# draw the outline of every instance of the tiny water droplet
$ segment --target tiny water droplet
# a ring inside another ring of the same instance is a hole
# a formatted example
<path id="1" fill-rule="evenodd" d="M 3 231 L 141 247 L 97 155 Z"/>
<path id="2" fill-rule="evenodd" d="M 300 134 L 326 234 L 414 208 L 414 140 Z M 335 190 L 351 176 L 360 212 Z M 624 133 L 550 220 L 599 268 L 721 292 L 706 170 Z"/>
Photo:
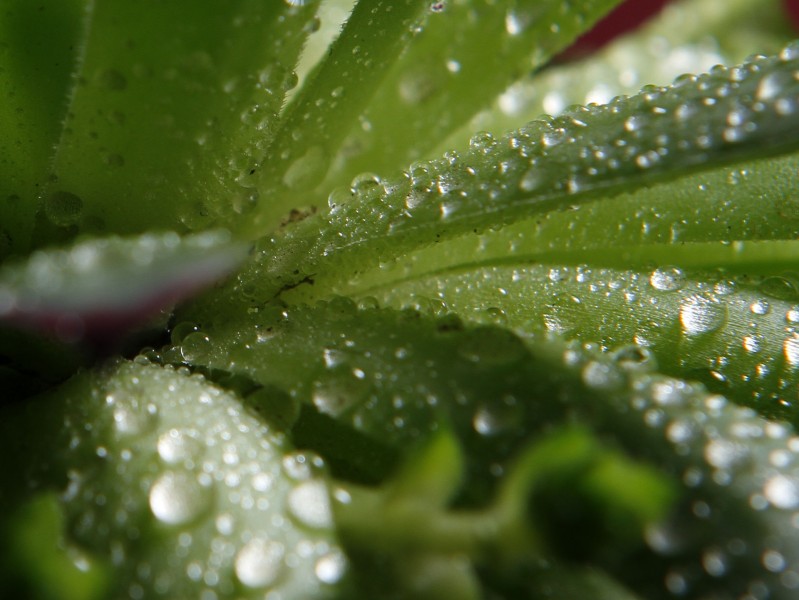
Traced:
<path id="1" fill-rule="evenodd" d="M 583 367 L 582 376 L 583 382 L 590 388 L 603 390 L 606 389 L 613 389 L 619 387 L 624 381 L 622 374 L 617 370 L 613 364 L 596 361 L 591 361 Z"/>
<path id="2" fill-rule="evenodd" d="M 167 464 L 176 464 L 189 459 L 197 459 L 202 449 L 202 445 L 199 440 L 187 431 L 173 428 L 160 435 L 157 442 L 157 450 L 160 458 Z"/>
<path id="3" fill-rule="evenodd" d="M 327 171 L 328 163 L 328 154 L 323 147 L 319 145 L 309 147 L 304 154 L 292 162 L 285 172 L 283 179 L 283 183 L 294 192 L 298 192 L 308 190 L 312 188 L 322 180 Z"/>
<path id="4" fill-rule="evenodd" d="M 489 402 L 482 403 L 475 412 L 472 421 L 472 425 L 475 431 L 481 435 L 488 436 L 496 435 L 510 430 L 521 425 L 523 414 L 523 407 L 514 396 L 506 396 L 501 399 Z"/>
<path id="5" fill-rule="evenodd" d="M 144 400 L 131 396 L 123 391 L 108 394 L 105 401 L 112 409 L 115 428 L 121 435 L 135 435 L 140 434 L 152 428 L 157 421 L 157 413 L 154 405 L 148 405 Z"/>
<path id="6" fill-rule="evenodd" d="M 645 117 L 634 115 L 627 118 L 624 123 L 624 127 L 626 131 L 630 132 L 634 132 L 639 130 L 643 127 L 646 122 Z"/>
<path id="7" fill-rule="evenodd" d="M 727 571 L 729 562 L 727 557 L 723 552 L 716 548 L 711 548 L 704 551 L 702 557 L 702 565 L 706 572 L 713 577 L 722 577 Z"/>

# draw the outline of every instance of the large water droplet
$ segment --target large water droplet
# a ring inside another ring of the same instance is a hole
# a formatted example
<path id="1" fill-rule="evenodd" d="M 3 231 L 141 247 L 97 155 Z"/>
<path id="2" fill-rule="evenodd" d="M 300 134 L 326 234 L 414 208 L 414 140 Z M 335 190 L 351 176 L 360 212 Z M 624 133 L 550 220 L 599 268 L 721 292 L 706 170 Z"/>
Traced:
<path id="1" fill-rule="evenodd" d="M 660 291 L 676 291 L 682 288 L 685 283 L 685 275 L 681 270 L 675 267 L 666 267 L 653 270 L 649 280 L 652 287 Z"/>
<path id="2" fill-rule="evenodd" d="M 184 359 L 189 362 L 201 361 L 208 358 L 208 356 L 213 349 L 210 338 L 204 333 L 200 331 L 196 331 L 187 335 L 183 340 L 181 344 L 181 353 Z"/>
<path id="3" fill-rule="evenodd" d="M 314 570 L 315 575 L 322 583 L 330 585 L 338 583 L 343 576 L 347 568 L 347 560 L 343 553 L 339 551 L 332 551 L 319 558 L 315 565 Z"/>
<path id="4" fill-rule="evenodd" d="M 273 584 L 281 574 L 285 567 L 284 558 L 285 551 L 282 544 L 256 536 L 240 549 L 235 558 L 235 568 L 236 576 L 243 585 L 252 588 L 262 588 Z"/>
<path id="5" fill-rule="evenodd" d="M 783 509 L 794 509 L 799 507 L 799 483 L 795 478 L 791 478 L 783 475 L 775 475 L 765 483 L 763 492 L 765 497 L 773 506 Z"/>
<path id="6" fill-rule="evenodd" d="M 690 336 L 699 335 L 717 330 L 725 323 L 727 315 L 726 306 L 713 296 L 696 294 L 689 297 L 683 302 L 680 308 L 680 321 L 685 333 Z"/>
<path id="7" fill-rule="evenodd" d="M 57 191 L 48 196 L 45 200 L 44 205 L 44 212 L 45 216 L 49 221 L 58 226 L 64 227 L 76 224 L 80 220 L 83 208 L 83 202 L 81 198 L 74 194 L 64 191 Z"/>
<path id="8" fill-rule="evenodd" d="M 317 479 L 313 479 L 303 482 L 294 487 L 288 495 L 288 510 L 301 523 L 310 528 L 316 529 L 327 528 L 332 525 L 332 515 L 328 490 L 323 480 Z"/>
<path id="9" fill-rule="evenodd" d="M 167 471 L 154 482 L 149 493 L 149 505 L 156 518 L 164 523 L 172 525 L 178 525 L 190 522 L 203 513 L 211 505 L 211 489 L 201 486 L 196 476 L 191 473 L 183 471 Z"/>

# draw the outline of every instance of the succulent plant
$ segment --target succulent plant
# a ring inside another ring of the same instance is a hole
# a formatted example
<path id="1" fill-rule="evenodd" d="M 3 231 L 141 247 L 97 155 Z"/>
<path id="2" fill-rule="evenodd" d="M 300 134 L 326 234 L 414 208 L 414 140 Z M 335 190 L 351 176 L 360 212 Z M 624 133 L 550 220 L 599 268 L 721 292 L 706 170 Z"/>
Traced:
<path id="1" fill-rule="evenodd" d="M 789 599 L 799 597 L 799 268 L 799 42 L 792 42 L 796 3 L 762 0 L 652 2 L 607 0 L 396 0 L 210 0 L 189 5 L 155 0 L 2 0 L 0 15 L 0 386 L 0 596 L 47 599 L 152 598 L 412 598 Z"/>

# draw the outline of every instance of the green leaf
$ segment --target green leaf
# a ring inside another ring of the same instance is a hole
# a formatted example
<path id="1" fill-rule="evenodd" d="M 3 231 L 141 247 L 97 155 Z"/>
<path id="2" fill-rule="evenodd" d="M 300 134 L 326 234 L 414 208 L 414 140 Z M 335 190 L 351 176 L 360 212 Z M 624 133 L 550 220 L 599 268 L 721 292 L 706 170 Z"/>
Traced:
<path id="1" fill-rule="evenodd" d="M 16 265 L 7 265 L 0 269 L 0 321 L 16 327 L 46 333 L 66 342 L 111 339 L 133 326 L 143 324 L 179 301 L 207 287 L 231 272 L 247 256 L 248 248 L 240 243 L 231 243 L 229 235 L 221 232 L 207 232 L 182 238 L 174 233 L 157 235 L 148 234 L 132 239 L 108 238 L 83 242 L 65 249 L 36 252 L 26 261 Z"/>
<path id="2" fill-rule="evenodd" d="M 447 554 L 459 548 L 487 548 L 496 539 L 497 567 L 476 558 L 481 568 L 492 569 L 541 556 L 539 541 L 532 551 L 518 515 L 527 492 L 533 495 L 538 539 L 558 559 L 588 561 L 603 567 L 643 597 L 658 596 L 664 578 L 698 595 L 716 590 L 744 590 L 755 580 L 765 581 L 776 597 L 789 598 L 793 592 L 760 560 L 764 553 L 791 562 L 796 551 L 791 517 L 799 499 L 790 428 L 732 404 L 697 385 L 655 374 L 643 351 L 601 356 L 561 342 L 525 343 L 501 328 L 467 326 L 450 316 L 434 318 L 409 311 L 357 308 L 342 298 L 313 308 L 268 305 L 248 313 L 220 315 L 200 330 L 212 343 L 190 362 L 237 371 L 265 385 L 279 386 L 300 402 L 311 404 L 343 423 L 405 452 L 443 427 L 452 429 L 464 454 L 465 476 L 453 508 L 434 518 L 415 512 L 412 493 L 390 514 L 379 490 L 346 484 L 354 504 L 340 526 L 369 530 L 368 519 L 384 519 L 401 548 Z M 592 432 L 580 445 L 540 442 L 556 424 L 576 423 Z M 669 482 L 682 481 L 680 497 L 672 513 L 661 522 L 656 518 L 669 503 Z M 544 488 L 530 487 L 526 455 L 533 465 L 547 465 Z M 647 502 L 612 491 L 623 482 L 635 480 Z M 724 569 L 707 571 L 708 551 L 722 563 Z M 733 539 L 748 540 L 744 550 L 725 550 Z M 407 524 L 429 518 L 439 524 L 413 529 Z M 186 356 L 186 343 L 163 355 Z M 349 543 L 363 549 L 367 542 L 357 534 Z M 576 468 L 548 459 L 551 453 Z M 634 554 L 637 570 L 628 570 Z"/>
<path id="3" fill-rule="evenodd" d="M 153 228 L 203 229 L 216 224 L 228 225 L 263 201 L 245 178 L 271 138 L 285 92 L 297 82 L 292 71 L 313 19 L 313 5 L 245 0 L 191 6 L 191 19 L 186 19 L 186 7 L 171 2 L 115 0 L 99 0 L 89 6 L 89 31 L 81 43 L 86 47 L 70 103 L 68 116 L 52 163 L 53 181 L 41 182 L 43 200 L 35 241 L 38 246 L 76 228 L 82 231 L 128 233 Z"/>
<path id="4" fill-rule="evenodd" d="M 238 399 L 197 377 L 146 364 L 124 363 L 75 378 L 57 392 L 5 411 L 2 423 L 3 515 L 28 493 L 51 489 L 59 492 L 58 506 L 65 516 L 64 542 L 108 558 L 112 586 L 108 597 L 165 595 L 171 597 L 197 597 L 208 588 L 223 596 L 256 598 L 271 590 L 287 597 L 324 597 L 343 588 L 348 562 L 335 538 L 324 466 L 318 457 L 294 451 L 283 435 L 271 430 L 243 409 Z M 21 440 L 12 433 L 22 430 L 36 433 Z"/>
<path id="5" fill-rule="evenodd" d="M 397 1 L 380 0 L 372 3 L 358 2 L 338 38 L 333 42 L 325 58 L 308 77 L 285 111 L 278 131 L 265 154 L 246 179 L 271 199 L 262 207 L 250 229 L 264 234 L 295 206 L 297 194 L 305 192 L 321 181 L 347 130 L 367 106 L 390 64 L 395 60 L 410 36 L 412 28 L 430 6 L 427 0 L 407 0 Z"/>
<path id="6" fill-rule="evenodd" d="M 497 227 L 532 214 L 579 204 L 593 198 L 617 194 L 669 178 L 763 154 L 785 152 L 795 147 L 795 95 L 796 46 L 788 46 L 778 57 L 760 58 L 737 68 L 719 68 L 698 78 L 686 77 L 668 89 L 654 88 L 606 106 L 577 109 L 554 120 L 535 122 L 496 141 L 488 135 L 474 137 L 466 154 L 449 153 L 444 159 L 413 165 L 405 176 L 381 181 L 377 176 L 362 179 L 352 191 L 340 190 L 331 195 L 331 210 L 286 226 L 259 244 L 259 251 L 251 267 L 241 277 L 243 288 L 253 287 L 265 298 L 331 271 L 336 277 L 392 260 L 408 250 L 468 232 Z"/>
<path id="7" fill-rule="evenodd" d="M 41 599 L 90 600 L 103 598 L 109 586 L 107 565 L 72 545 L 65 545 L 63 538 L 63 516 L 55 494 L 40 494 L 23 505 L 9 520 L 0 548 L 0 553 L 3 557 L 3 570 L 0 574 L 4 590 L 14 589 L 20 597 Z"/>
<path id="8" fill-rule="evenodd" d="M 412 161 L 431 156 L 430 151 L 453 130 L 484 107 L 513 81 L 523 75 L 537 70 L 614 6 L 619 0 L 579 1 L 566 5 L 559 1 L 519 0 L 498 3 L 456 0 L 440 3 L 440 15 L 431 15 L 414 37 L 405 52 L 392 67 L 359 123 L 352 127 L 346 144 L 339 152 L 325 186 L 327 190 L 347 182 L 360 172 L 389 172 Z"/>
<path id="9" fill-rule="evenodd" d="M 717 64 L 736 65 L 755 53 L 775 53 L 796 36 L 786 25 L 779 0 L 729 0 L 722 5 L 713 0 L 683 0 L 668 4 L 658 16 L 648 23 L 579 61 L 548 65 L 543 71 L 527 73 L 495 99 L 490 109 L 482 112 L 437 146 L 439 153 L 465 145 L 474 132 L 484 130 L 498 135 L 517 128 L 519 123 L 535 119 L 542 114 L 557 115 L 573 104 L 605 104 L 616 96 L 634 94 L 645 84 L 665 85 L 684 73 L 705 72 Z"/>
<path id="10" fill-rule="evenodd" d="M 793 242 L 741 243 L 731 246 L 689 244 L 678 247 L 685 252 L 678 253 L 665 248 L 657 259 L 643 251 L 657 265 L 673 259 L 671 266 L 640 269 L 607 268 L 586 264 L 543 263 L 490 264 L 435 274 L 372 292 L 381 303 L 391 306 L 437 306 L 457 312 L 471 321 L 503 324 L 523 333 L 541 336 L 551 333 L 595 343 L 612 350 L 638 345 L 651 352 L 662 372 L 702 381 L 711 388 L 768 416 L 798 422 L 794 398 L 799 362 L 799 337 L 797 333 L 799 289 L 795 268 L 797 244 Z M 719 265 L 715 270 L 688 268 L 692 258 Z"/>
<path id="11" fill-rule="evenodd" d="M 71 78 L 80 58 L 81 39 L 85 36 L 87 2 L 83 0 L 45 0 L 34 3 L 23 0 L 3 0 L 0 24 L 0 86 L 4 91 L 0 100 L 0 242 L 0 259 L 11 253 L 21 253 L 29 248 L 34 216 L 43 185 L 50 173 L 53 147 L 57 143 L 65 116 L 72 82 Z"/>

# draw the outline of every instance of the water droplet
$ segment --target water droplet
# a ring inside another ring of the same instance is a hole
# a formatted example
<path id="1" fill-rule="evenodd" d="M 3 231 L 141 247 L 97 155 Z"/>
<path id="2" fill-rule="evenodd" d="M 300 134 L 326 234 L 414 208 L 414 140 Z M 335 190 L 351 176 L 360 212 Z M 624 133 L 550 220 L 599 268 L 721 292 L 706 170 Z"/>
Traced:
<path id="1" fill-rule="evenodd" d="M 327 172 L 328 162 L 328 154 L 322 146 L 316 145 L 310 147 L 304 154 L 292 162 L 286 171 L 283 177 L 283 183 L 293 191 L 297 192 L 309 190 L 321 182 Z"/>
<path id="2" fill-rule="evenodd" d="M 366 380 L 364 371 L 355 371 L 346 364 L 343 363 L 330 367 L 329 376 L 314 383 L 312 394 L 312 400 L 315 406 L 322 412 L 333 416 L 337 416 L 357 405 L 365 399 L 370 387 L 370 382 Z"/>
<path id="3" fill-rule="evenodd" d="M 318 559 L 315 565 L 314 570 L 315 575 L 322 583 L 330 585 L 338 583 L 346 572 L 347 566 L 347 560 L 343 553 L 339 551 L 331 551 Z"/>
<path id="4" fill-rule="evenodd" d="M 650 285 L 657 290 L 667 292 L 676 291 L 682 288 L 685 283 L 685 275 L 681 270 L 675 267 L 665 267 L 654 270 L 649 279 Z"/>
<path id="5" fill-rule="evenodd" d="M 692 336 L 708 333 L 719 329 L 725 323 L 727 316 L 726 305 L 720 302 L 714 296 L 694 294 L 688 297 L 681 305 L 679 314 L 681 324 L 686 335 Z"/>
<path id="6" fill-rule="evenodd" d="M 766 278 L 759 284 L 758 289 L 764 294 L 768 296 L 779 300 L 792 301 L 799 299 L 799 292 L 795 283 L 786 277 L 780 276 L 772 276 Z"/>
<path id="7" fill-rule="evenodd" d="M 654 356 L 650 350 L 638 345 L 632 344 L 620 348 L 614 351 L 611 355 L 611 359 L 622 371 L 632 371 L 645 370 L 653 367 L 655 363 Z"/>
<path id="8" fill-rule="evenodd" d="M 240 549 L 235 558 L 235 572 L 237 577 L 242 584 L 251 588 L 262 588 L 274 584 L 285 568 L 283 544 L 257 537 L 252 539 Z"/>
<path id="9" fill-rule="evenodd" d="M 583 368 L 582 375 L 583 382 L 590 388 L 599 389 L 615 389 L 622 385 L 624 380 L 623 377 L 613 364 L 596 361 L 591 361 Z"/>
<path id="10" fill-rule="evenodd" d="M 287 502 L 289 512 L 302 524 L 312 529 L 329 528 L 332 524 L 332 515 L 328 491 L 323 479 L 310 479 L 299 484 L 290 491 Z"/>
<path id="11" fill-rule="evenodd" d="M 785 361 L 789 367 L 794 368 L 799 367 L 799 334 L 793 333 L 783 341 L 783 352 Z"/>
<path id="12" fill-rule="evenodd" d="M 80 220 L 83 208 L 83 202 L 81 198 L 74 194 L 64 191 L 57 191 L 48 196 L 44 203 L 44 213 L 46 218 L 54 224 L 61 227 L 65 227 L 76 224 Z"/>
<path id="13" fill-rule="evenodd" d="M 776 475 L 768 479 L 765 484 L 763 492 L 766 499 L 774 506 L 781 509 L 796 509 L 799 505 L 799 483 L 795 478 L 791 478 L 783 475 Z"/>
<path id="14" fill-rule="evenodd" d="M 505 28 L 508 34 L 512 36 L 521 35 L 524 31 L 528 29 L 532 22 L 533 18 L 533 13 L 530 11 L 521 11 L 517 8 L 512 8 L 507 11 L 505 18 Z"/>
<path id="15" fill-rule="evenodd" d="M 200 331 L 195 331 L 187 335 L 181 342 L 181 355 L 188 363 L 207 360 L 213 349 L 210 338 L 204 333 Z"/>
<path id="16" fill-rule="evenodd" d="M 367 172 L 358 175 L 351 181 L 351 190 L 353 194 L 363 201 L 367 201 L 374 200 L 382 196 L 385 192 L 381 179 L 377 174 Z"/>
<path id="17" fill-rule="evenodd" d="M 211 490 L 202 486 L 195 475 L 184 471 L 166 471 L 153 483 L 149 493 L 149 502 L 151 510 L 157 519 L 164 523 L 171 525 L 178 525 L 191 522 L 205 511 L 211 505 Z"/>
<path id="18" fill-rule="evenodd" d="M 627 118 L 624 123 L 624 127 L 626 131 L 630 132 L 634 132 L 639 130 L 646 124 L 646 120 L 643 116 L 634 115 Z"/>
<path id="19" fill-rule="evenodd" d="M 786 62 L 799 59 L 799 45 L 796 41 L 792 41 L 781 50 L 779 57 L 782 61 Z"/>
<path id="20" fill-rule="evenodd" d="M 285 455 L 282 462 L 283 470 L 287 477 L 296 481 L 304 481 L 309 479 L 322 468 L 324 464 L 321 458 L 311 453 L 301 452 L 293 452 Z"/>
<path id="21" fill-rule="evenodd" d="M 784 88 L 785 83 L 783 72 L 772 72 L 763 77 L 758 86 L 756 93 L 756 99 L 760 101 L 765 102 L 772 100 L 777 97 Z"/>
<path id="22" fill-rule="evenodd" d="M 762 316 L 767 314 L 770 310 L 770 305 L 767 301 L 763 300 L 757 300 L 750 305 L 750 310 L 753 314 Z"/>
<path id="23" fill-rule="evenodd" d="M 481 435 L 490 436 L 506 432 L 515 427 L 520 426 L 523 414 L 522 407 L 514 396 L 506 396 L 501 399 L 483 403 L 474 414 L 472 424 L 475 431 Z"/>
<path id="24" fill-rule="evenodd" d="M 695 433 L 694 425 L 691 421 L 681 420 L 674 420 L 666 429 L 666 436 L 672 443 L 679 444 L 685 443 L 691 440 Z"/>
<path id="25" fill-rule="evenodd" d="M 176 464 L 189 459 L 197 460 L 202 449 L 202 445 L 196 437 L 187 431 L 173 428 L 165 432 L 158 438 L 157 445 L 157 450 L 160 458 L 167 464 Z"/>
<path id="26" fill-rule="evenodd" d="M 713 577 L 721 577 L 726 573 L 728 566 L 728 560 L 725 554 L 717 548 L 712 548 L 704 551 L 702 557 L 702 565 L 706 572 Z"/>
<path id="27" fill-rule="evenodd" d="M 761 344 L 759 338 L 755 336 L 749 335 L 743 337 L 742 343 L 744 350 L 750 353 L 755 353 L 759 352 L 761 348 Z"/>
<path id="28" fill-rule="evenodd" d="M 785 568 L 787 564 L 784 556 L 779 552 L 775 550 L 768 550 L 763 553 L 761 560 L 762 564 L 768 571 L 776 573 L 782 572 Z"/>
<path id="29" fill-rule="evenodd" d="M 544 181 L 542 174 L 539 168 L 535 166 L 533 166 L 525 172 L 519 182 L 519 187 L 522 192 L 532 192 L 539 188 Z"/>
<path id="30" fill-rule="evenodd" d="M 134 435 L 142 433 L 152 428 L 156 421 L 157 417 L 155 406 L 146 404 L 143 400 L 134 397 L 124 392 L 120 391 L 106 395 L 106 404 L 112 407 L 115 430 L 123 435 Z"/>

